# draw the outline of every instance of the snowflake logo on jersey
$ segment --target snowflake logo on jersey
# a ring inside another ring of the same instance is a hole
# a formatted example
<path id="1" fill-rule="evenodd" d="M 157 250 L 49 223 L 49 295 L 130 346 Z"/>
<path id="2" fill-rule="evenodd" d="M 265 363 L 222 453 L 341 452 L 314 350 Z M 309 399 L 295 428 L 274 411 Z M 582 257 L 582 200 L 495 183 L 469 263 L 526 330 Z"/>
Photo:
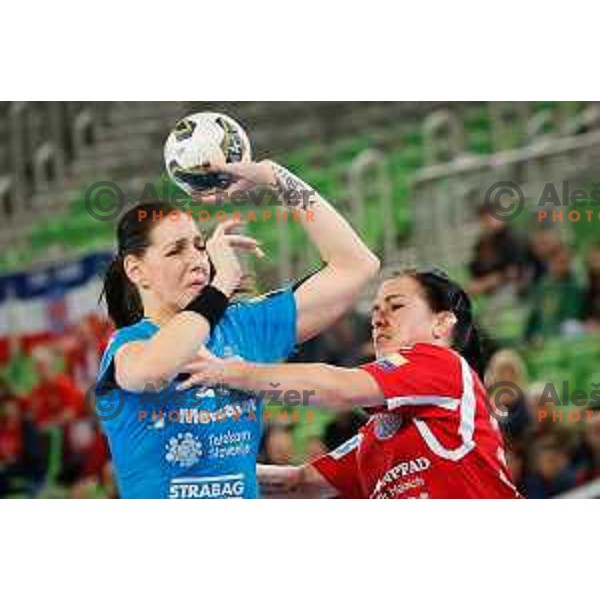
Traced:
<path id="1" fill-rule="evenodd" d="M 171 438 L 166 446 L 166 457 L 167 462 L 172 463 L 185 468 L 193 466 L 197 463 L 202 455 L 202 445 L 198 438 L 189 432 L 185 434 L 179 434 L 175 437 Z"/>
<path id="2" fill-rule="evenodd" d="M 402 417 L 395 413 L 381 413 L 374 416 L 374 432 L 378 440 L 383 440 L 389 439 L 402 427 Z"/>

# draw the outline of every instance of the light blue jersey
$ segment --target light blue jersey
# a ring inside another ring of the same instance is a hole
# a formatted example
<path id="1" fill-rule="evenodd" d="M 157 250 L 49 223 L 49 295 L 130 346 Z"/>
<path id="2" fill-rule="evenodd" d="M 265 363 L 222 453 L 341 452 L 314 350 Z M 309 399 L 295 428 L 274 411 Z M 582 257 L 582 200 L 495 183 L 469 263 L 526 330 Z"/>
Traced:
<path id="1" fill-rule="evenodd" d="M 131 393 L 118 388 L 114 382 L 113 356 L 125 343 L 151 339 L 159 328 L 146 318 L 135 324 L 115 332 L 102 360 L 97 381 L 97 410 L 110 446 L 118 486 L 122 498 L 257 498 L 258 490 L 255 470 L 262 429 L 262 409 L 259 398 L 238 392 L 200 387 L 179 392 L 175 389 L 179 381 L 173 382 L 169 388 L 161 392 Z M 252 362 L 273 363 L 284 360 L 292 353 L 296 340 L 296 308 L 292 290 L 286 289 L 251 301 L 231 304 L 205 346 L 218 357 L 239 357 Z"/>

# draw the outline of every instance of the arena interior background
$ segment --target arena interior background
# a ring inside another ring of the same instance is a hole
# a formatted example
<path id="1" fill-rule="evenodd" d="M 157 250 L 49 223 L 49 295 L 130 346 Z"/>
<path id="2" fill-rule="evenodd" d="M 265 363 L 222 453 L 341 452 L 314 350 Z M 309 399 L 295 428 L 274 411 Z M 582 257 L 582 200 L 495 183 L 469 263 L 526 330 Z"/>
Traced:
<path id="1" fill-rule="evenodd" d="M 502 181 L 516 182 L 524 192 L 525 208 L 507 227 L 541 254 L 536 259 L 547 267 L 530 291 L 505 285 L 475 297 L 480 321 L 487 335 L 489 355 L 501 348 L 512 348 L 519 354 L 512 368 L 524 390 L 535 382 L 568 382 L 576 389 L 593 390 L 600 353 L 599 315 L 591 309 L 532 335 L 526 335 L 535 303 L 543 308 L 563 289 L 551 282 L 553 253 L 543 256 L 543 237 L 559 239 L 582 306 L 599 291 L 593 255 L 600 231 L 597 208 L 592 221 L 565 215 L 562 222 L 537 223 L 537 201 L 548 182 L 590 190 L 600 174 L 600 104 L 592 102 L 452 103 L 418 102 L 2 102 L 0 108 L 0 362 L 2 375 L 0 417 L 0 495 L 15 497 L 115 497 L 110 462 L 94 415 L 85 409 L 82 397 L 94 378 L 98 357 L 111 330 L 97 301 L 100 289 L 99 273 L 111 253 L 115 220 L 93 219 L 85 202 L 86 193 L 95 182 L 116 182 L 128 201 L 160 195 L 165 188 L 162 148 L 168 132 L 180 117 L 203 110 L 221 111 L 237 119 L 250 135 L 256 159 L 270 157 L 296 172 L 348 216 L 383 261 L 384 276 L 405 265 L 438 264 L 467 285 L 473 281 L 472 263 L 481 234 L 480 206 L 491 184 Z M 531 431 L 511 449 L 509 459 L 518 482 L 546 498 L 577 488 L 600 475 L 600 450 L 588 423 L 566 419 L 552 431 Z M 267 259 L 247 262 L 248 273 L 259 292 L 303 276 L 318 265 L 298 225 L 258 221 L 247 226 L 264 243 Z M 363 419 L 359 414 L 337 415 L 317 411 L 315 418 L 273 428 L 263 450 L 263 460 L 283 464 L 313 457 L 349 437 Z M 348 366 L 371 357 L 367 315 L 374 288 L 366 293 L 356 311 L 321 338 L 299 350 L 298 360 L 323 360 Z"/>

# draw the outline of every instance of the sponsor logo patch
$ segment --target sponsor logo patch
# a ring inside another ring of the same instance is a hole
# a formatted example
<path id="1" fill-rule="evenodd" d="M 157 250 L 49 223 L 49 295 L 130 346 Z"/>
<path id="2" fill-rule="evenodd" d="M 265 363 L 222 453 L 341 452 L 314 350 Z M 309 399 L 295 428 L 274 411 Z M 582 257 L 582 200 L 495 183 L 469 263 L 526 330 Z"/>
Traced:
<path id="1" fill-rule="evenodd" d="M 166 461 L 180 467 L 186 468 L 191 467 L 198 463 L 202 454 L 202 444 L 197 437 L 190 433 L 180 433 L 175 437 L 171 438 L 167 444 L 165 457 Z"/>
<path id="2" fill-rule="evenodd" d="M 244 474 L 229 475 L 210 477 L 196 477 L 172 479 L 170 483 L 169 494 L 169 499 L 229 499 L 242 498 L 245 490 Z"/>
<path id="3" fill-rule="evenodd" d="M 375 363 L 378 367 L 387 372 L 392 371 L 408 362 L 406 358 L 399 353 L 395 353 L 384 357 L 380 359 Z"/>
<path id="4" fill-rule="evenodd" d="M 380 478 L 375 486 L 371 495 L 373 497 L 384 497 L 391 496 L 402 493 L 408 489 L 419 487 L 425 484 L 423 477 L 413 477 L 430 469 L 431 461 L 425 457 L 417 457 L 397 464 L 387 472 Z"/>
<path id="5" fill-rule="evenodd" d="M 378 440 L 386 440 L 392 438 L 394 435 L 402 426 L 403 421 L 401 415 L 394 413 L 378 413 L 371 418 L 374 420 L 374 433 Z"/>

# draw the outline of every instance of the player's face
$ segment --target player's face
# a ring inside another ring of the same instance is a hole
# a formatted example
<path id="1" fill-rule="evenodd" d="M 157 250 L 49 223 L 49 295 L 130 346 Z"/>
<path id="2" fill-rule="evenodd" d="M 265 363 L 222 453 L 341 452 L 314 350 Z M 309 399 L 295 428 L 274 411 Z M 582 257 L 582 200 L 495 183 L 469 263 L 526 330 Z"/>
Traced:
<path id="1" fill-rule="evenodd" d="M 178 221 L 163 219 L 151 232 L 151 244 L 143 259 L 143 271 L 147 286 L 158 303 L 175 308 L 179 308 L 188 302 L 209 284 L 210 265 L 203 238 L 193 220 L 182 214 Z"/>
<path id="2" fill-rule="evenodd" d="M 438 323 L 438 316 L 432 312 L 423 296 L 419 283 L 414 279 L 408 276 L 402 276 L 384 282 L 378 292 L 372 314 L 372 335 L 376 353 L 378 357 L 393 352 L 397 352 L 400 347 L 412 345 L 419 342 L 430 343 L 436 342 L 433 332 Z"/>

